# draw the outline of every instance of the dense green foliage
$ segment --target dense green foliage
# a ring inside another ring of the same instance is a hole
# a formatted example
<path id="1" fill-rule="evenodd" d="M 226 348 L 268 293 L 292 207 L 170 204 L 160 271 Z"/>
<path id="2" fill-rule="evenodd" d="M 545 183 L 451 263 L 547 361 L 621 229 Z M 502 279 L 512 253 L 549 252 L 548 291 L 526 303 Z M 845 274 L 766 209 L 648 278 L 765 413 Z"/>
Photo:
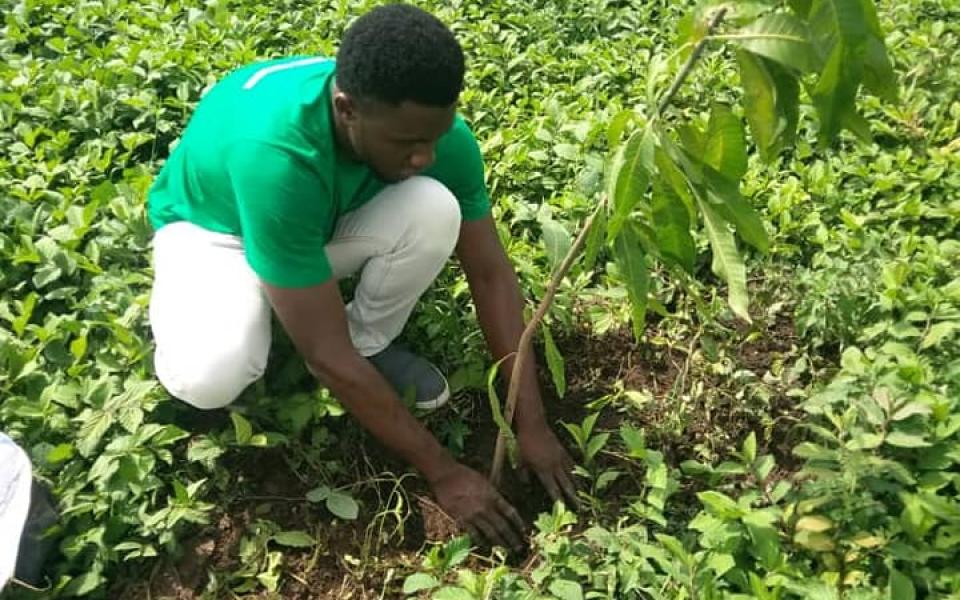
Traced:
<path id="1" fill-rule="evenodd" d="M 762 122 L 763 94 L 741 96 L 741 79 L 773 77 L 784 60 L 801 70 L 827 69 L 831 57 L 713 43 L 664 118 L 687 150 L 712 129 L 747 123 L 746 156 L 707 165 L 736 173 L 744 201 L 760 213 L 764 230 L 745 242 L 767 251 L 762 257 L 745 248 L 742 289 L 712 279 L 716 235 L 732 236 L 726 226 L 676 236 L 643 290 L 658 321 L 638 334 L 652 353 L 686 349 L 685 377 L 670 390 L 611 388 L 592 408 L 623 415 L 619 429 L 600 431 L 593 416 L 564 428 L 581 454 L 586 509 L 576 516 L 559 506 L 538 519 L 533 571 L 467 568 L 463 540 L 424 552 L 424 563 L 407 565 L 406 591 L 434 589 L 438 598 L 530 597 L 773 598 L 960 598 L 960 37 L 960 8 L 951 0 L 880 1 L 877 12 L 901 89 L 894 99 L 875 69 L 804 80 L 796 115 L 781 105 L 783 119 L 799 126 L 794 141 Z M 391 507 L 360 505 L 348 488 L 358 472 L 339 405 L 315 387 L 280 335 L 271 372 L 224 427 L 196 432 L 153 380 L 146 314 L 150 280 L 150 231 L 144 215 L 144 192 L 204 88 L 237 64 L 279 54 L 331 52 L 349 19 L 373 3 L 222 0 L 167 2 L 22 0 L 4 10 L 0 50 L 0 427 L 28 449 L 40 478 L 51 484 L 63 513 L 51 596 L 110 596 L 113 584 L 149 569 L 232 497 L 241 483 L 223 461 L 280 446 L 314 489 L 303 500 L 323 506 L 325 519 L 370 519 Z M 673 52 L 693 36 L 702 15 L 689 3 L 601 1 L 494 2 L 421 3 L 453 26 L 467 50 L 469 75 L 462 108 L 481 138 L 503 238 L 531 299 L 539 297 L 550 269 L 595 201 L 612 150 L 631 130 L 623 110 L 647 116 L 686 56 Z M 413 341 L 443 358 L 458 389 L 483 388 L 487 357 L 474 323 L 463 278 L 452 269 L 426 297 L 411 326 Z M 562 288 L 549 325 L 556 337 L 579 321 L 601 335 L 636 316 L 622 299 L 638 290 L 614 249 L 594 245 L 595 260 L 578 265 Z M 305 531 L 282 531 L 264 515 L 245 534 L 242 569 L 211 583 L 211 593 L 283 589 L 285 551 L 315 544 Z M 655 442 L 682 439 L 696 414 L 739 411 L 756 431 L 712 431 L 714 440 L 669 454 Z M 761 374 L 740 365 L 737 349 L 785 320 L 797 331 L 796 341 Z M 679 228 L 690 215 L 673 211 L 671 187 L 653 185 L 649 215 Z M 774 454 L 784 406 L 801 407 L 803 416 L 791 428 L 793 452 Z M 436 425 L 448 446 L 461 447 L 464 429 L 455 413 Z M 811 2 L 736 2 L 739 7 L 804 11 Z M 648 424 L 643 407 L 653 401 L 667 404 L 672 418 Z M 736 326 L 746 304 L 725 299 L 750 289 L 752 327 Z M 860 0 L 816 1 L 823 11 L 863 10 Z M 859 119 L 845 100 L 861 79 L 867 85 Z M 639 481 L 631 497 L 607 495 L 617 478 Z M 558 384 L 561 356 L 549 351 Z M 817 141 L 837 136 L 833 150 Z"/>

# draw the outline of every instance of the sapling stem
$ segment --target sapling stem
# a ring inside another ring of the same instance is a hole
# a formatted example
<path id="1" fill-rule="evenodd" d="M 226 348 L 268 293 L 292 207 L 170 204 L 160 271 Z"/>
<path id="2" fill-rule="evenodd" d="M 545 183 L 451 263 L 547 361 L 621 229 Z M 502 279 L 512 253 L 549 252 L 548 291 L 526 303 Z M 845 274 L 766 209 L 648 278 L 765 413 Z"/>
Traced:
<path id="1" fill-rule="evenodd" d="M 509 382 L 508 392 L 503 414 L 507 427 L 511 427 L 519 395 L 521 375 L 528 359 L 536 329 L 551 306 L 557 290 L 585 243 L 588 234 L 596 218 L 606 206 L 607 198 L 603 197 L 593 212 L 584 223 L 574 242 L 553 275 L 545 293 L 532 317 L 522 332 Z M 727 11 L 727 7 L 719 7 L 708 22 L 706 35 L 698 42 L 670 87 L 658 105 L 656 116 L 659 117 L 671 101 L 698 61 L 715 28 L 720 24 Z M 495 487 L 499 487 L 506 455 L 506 436 L 502 430 L 498 432 L 490 476 L 490 481 Z"/>

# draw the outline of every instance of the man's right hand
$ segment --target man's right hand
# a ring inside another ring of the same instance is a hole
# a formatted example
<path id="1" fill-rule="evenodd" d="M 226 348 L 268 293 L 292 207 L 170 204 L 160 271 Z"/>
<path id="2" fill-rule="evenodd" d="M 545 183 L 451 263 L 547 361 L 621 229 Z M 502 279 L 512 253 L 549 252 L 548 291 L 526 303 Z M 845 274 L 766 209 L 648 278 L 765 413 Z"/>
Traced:
<path id="1" fill-rule="evenodd" d="M 518 513 L 481 474 L 463 465 L 457 464 L 430 483 L 437 500 L 441 507 L 475 538 L 480 534 L 491 543 L 517 550 L 524 546 L 524 522 Z"/>

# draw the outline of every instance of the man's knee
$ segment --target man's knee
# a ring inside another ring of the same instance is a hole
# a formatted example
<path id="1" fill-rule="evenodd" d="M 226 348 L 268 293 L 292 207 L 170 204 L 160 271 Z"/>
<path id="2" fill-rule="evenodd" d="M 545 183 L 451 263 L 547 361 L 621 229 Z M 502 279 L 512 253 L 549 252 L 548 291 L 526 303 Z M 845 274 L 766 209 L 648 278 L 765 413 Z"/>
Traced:
<path id="1" fill-rule="evenodd" d="M 224 407 L 230 404 L 242 393 L 244 389 L 263 375 L 266 365 L 266 361 L 241 350 L 214 355 L 211 360 L 184 362 L 178 364 L 158 353 L 156 364 L 157 377 L 166 390 L 173 396 L 199 409 L 210 410 Z"/>
<path id="2" fill-rule="evenodd" d="M 411 187 L 409 206 L 418 231 L 417 239 L 424 252 L 437 255 L 439 257 L 447 257 L 451 254 L 458 239 L 461 222 L 461 211 L 456 197 L 447 187 L 435 179 L 423 176 L 415 176 L 406 181 Z"/>

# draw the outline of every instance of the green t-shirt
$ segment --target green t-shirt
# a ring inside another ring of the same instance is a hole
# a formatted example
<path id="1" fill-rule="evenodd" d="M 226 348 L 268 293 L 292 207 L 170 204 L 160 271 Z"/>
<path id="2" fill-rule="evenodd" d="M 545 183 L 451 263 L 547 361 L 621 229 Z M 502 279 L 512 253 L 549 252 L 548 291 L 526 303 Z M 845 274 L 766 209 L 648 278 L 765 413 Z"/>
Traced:
<path id="1" fill-rule="evenodd" d="M 151 187 L 148 198 L 149 216 L 155 231 L 172 222 L 186 220 L 209 230 L 241 236 L 249 265 L 265 281 L 278 287 L 304 287 L 324 282 L 333 275 L 324 249 L 333 234 L 338 217 L 364 204 L 387 185 L 365 165 L 348 159 L 336 150 L 330 91 L 335 61 L 324 57 L 294 57 L 251 64 L 234 71 L 217 84 L 201 99 L 182 136 Z M 489 213 L 490 205 L 484 181 L 484 168 L 476 138 L 460 115 L 436 145 L 434 164 L 422 173 L 443 183 L 458 199 L 464 221 L 478 219 Z"/>

